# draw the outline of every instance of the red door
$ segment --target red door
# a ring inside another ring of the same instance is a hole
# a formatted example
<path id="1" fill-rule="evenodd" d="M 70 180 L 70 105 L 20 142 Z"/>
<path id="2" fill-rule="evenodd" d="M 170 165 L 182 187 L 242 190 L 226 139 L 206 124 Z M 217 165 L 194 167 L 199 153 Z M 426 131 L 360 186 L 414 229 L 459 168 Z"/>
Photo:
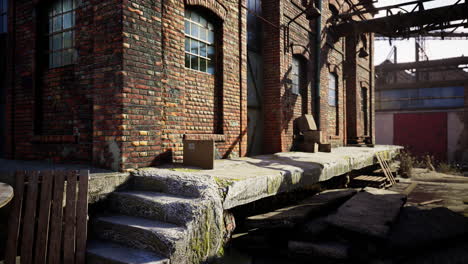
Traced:
<path id="1" fill-rule="evenodd" d="M 428 154 L 433 156 L 438 161 L 447 161 L 447 113 L 410 113 L 394 114 L 394 144 L 406 147 L 413 155 L 420 157 Z"/>

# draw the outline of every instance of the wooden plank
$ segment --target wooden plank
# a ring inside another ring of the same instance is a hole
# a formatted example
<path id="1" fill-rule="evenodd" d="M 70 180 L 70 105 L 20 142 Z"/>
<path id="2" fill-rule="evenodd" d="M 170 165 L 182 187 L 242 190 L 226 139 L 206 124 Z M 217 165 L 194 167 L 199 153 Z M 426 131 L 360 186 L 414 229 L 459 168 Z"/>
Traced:
<path id="1" fill-rule="evenodd" d="M 63 205 L 64 183 L 65 178 L 63 171 L 56 171 L 54 177 L 54 184 L 53 197 L 51 219 L 49 246 L 48 259 L 49 259 L 48 263 L 53 264 L 60 264 L 61 262 L 60 255 L 61 257 L 62 223 Z"/>
<path id="2" fill-rule="evenodd" d="M 65 219 L 64 230 L 64 237 L 67 239 L 64 239 L 63 252 L 64 250 L 64 263 L 75 264 L 75 239 L 76 217 L 76 195 L 77 171 L 69 171 L 66 176 L 67 183 L 66 194 L 66 203 L 64 221 Z"/>
<path id="3" fill-rule="evenodd" d="M 413 190 L 417 187 L 418 183 L 414 182 L 413 182 L 401 193 L 408 196 Z"/>
<path id="4" fill-rule="evenodd" d="M 52 189 L 54 176 L 52 171 L 47 171 L 42 173 L 41 197 L 40 200 L 40 208 L 38 218 L 38 223 L 36 240 L 35 259 L 35 263 L 46 263 L 49 227 L 50 213 L 52 198 Z"/>
<path id="5" fill-rule="evenodd" d="M 443 199 L 433 199 L 435 200 L 431 200 L 419 203 L 419 205 L 427 205 L 435 203 L 439 203 L 443 201 Z"/>
<path id="6" fill-rule="evenodd" d="M 28 183 L 27 186 L 27 192 L 25 204 L 25 210 L 23 220 L 23 225 L 21 247 L 21 264 L 31 264 L 33 261 L 33 247 L 35 230 L 36 222 L 35 224 L 36 216 L 36 209 L 38 193 L 38 180 L 39 176 L 38 172 L 33 171 L 27 174 Z"/>
<path id="7" fill-rule="evenodd" d="M 15 172 L 15 182 L 13 203 L 12 208 L 10 214 L 8 228 L 8 240 L 6 249 L 5 260 L 5 264 L 16 264 L 16 254 L 17 250 L 21 216 L 23 200 L 24 182 L 25 172 Z"/>
<path id="8" fill-rule="evenodd" d="M 393 184 L 394 182 L 394 180 L 393 180 L 391 175 L 388 172 L 383 161 L 383 159 L 380 155 L 380 153 L 377 153 L 376 155 L 378 159 L 380 165 L 385 175 L 390 183 Z"/>
<path id="9" fill-rule="evenodd" d="M 76 264 L 85 264 L 86 254 L 87 228 L 88 201 L 88 191 L 89 171 L 82 170 L 80 171 L 79 184 L 79 189 L 77 205 L 77 214 L 76 233 L 77 231 L 76 240 Z"/>

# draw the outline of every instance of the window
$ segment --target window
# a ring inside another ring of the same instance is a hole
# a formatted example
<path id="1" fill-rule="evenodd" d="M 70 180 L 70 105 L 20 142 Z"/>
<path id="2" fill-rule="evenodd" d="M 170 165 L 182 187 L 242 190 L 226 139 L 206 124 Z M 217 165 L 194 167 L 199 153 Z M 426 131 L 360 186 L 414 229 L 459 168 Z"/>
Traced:
<path id="1" fill-rule="evenodd" d="M 201 14 L 195 11 L 186 9 L 185 12 L 185 67 L 195 70 L 212 74 L 215 74 L 215 37 L 214 26 Z"/>
<path id="2" fill-rule="evenodd" d="M 76 59 L 75 38 L 75 10 L 77 7 L 77 0 L 55 0 L 48 9 L 48 33 L 49 47 L 48 51 L 49 59 L 49 68 L 61 67 L 75 63 Z"/>
<path id="3" fill-rule="evenodd" d="M 8 26 L 7 19 L 8 8 L 7 5 L 8 0 L 0 0 L 0 34 L 5 33 L 7 33 L 8 30 L 7 27 Z"/>
<path id="4" fill-rule="evenodd" d="M 337 105 L 338 98 L 337 97 L 338 77 L 337 76 L 335 73 L 329 73 L 329 83 L 328 100 L 328 104 L 331 106 L 336 107 Z"/>
<path id="5" fill-rule="evenodd" d="M 301 66 L 301 62 L 297 57 L 293 57 L 292 64 L 292 91 L 291 89 L 292 94 L 297 95 L 301 94 L 300 93 L 300 80 Z"/>

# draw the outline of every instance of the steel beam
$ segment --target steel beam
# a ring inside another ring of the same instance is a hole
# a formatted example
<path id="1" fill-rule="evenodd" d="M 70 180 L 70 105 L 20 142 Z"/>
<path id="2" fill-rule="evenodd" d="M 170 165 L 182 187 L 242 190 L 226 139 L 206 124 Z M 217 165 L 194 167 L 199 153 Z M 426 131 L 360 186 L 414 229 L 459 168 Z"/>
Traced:
<path id="1" fill-rule="evenodd" d="M 424 61 L 404 63 L 390 64 L 391 63 L 386 64 L 382 64 L 375 67 L 376 72 L 387 72 L 404 70 L 411 69 L 437 68 L 438 67 L 451 67 L 466 64 L 468 64 L 468 57 L 458 57 L 454 58 L 442 59 L 436 60 Z"/>
<path id="2" fill-rule="evenodd" d="M 468 5 L 464 3 L 455 5 L 425 10 L 418 11 L 411 13 L 402 13 L 385 17 L 361 21 L 351 21 L 340 24 L 333 27 L 335 33 L 339 36 L 345 36 L 355 34 L 374 32 L 385 36 L 399 34 L 404 35 L 404 33 L 413 27 L 446 23 L 452 21 L 463 20 L 468 18 Z"/>

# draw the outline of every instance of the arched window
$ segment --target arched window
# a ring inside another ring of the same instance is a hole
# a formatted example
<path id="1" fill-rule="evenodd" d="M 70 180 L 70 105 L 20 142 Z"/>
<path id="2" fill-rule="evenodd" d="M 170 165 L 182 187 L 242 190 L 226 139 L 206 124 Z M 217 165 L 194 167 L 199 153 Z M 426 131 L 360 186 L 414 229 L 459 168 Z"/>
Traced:
<path id="1" fill-rule="evenodd" d="M 76 59 L 75 38 L 75 12 L 78 0 L 54 0 L 48 8 L 48 28 L 47 32 L 48 44 L 48 54 L 49 68 L 61 67 L 75 63 Z"/>
<path id="2" fill-rule="evenodd" d="M 215 74 L 215 57 L 216 53 L 215 44 L 215 29 L 213 23 L 209 22 L 205 15 L 197 11 L 189 9 L 185 9 L 185 67 L 195 70 L 212 74 Z"/>

